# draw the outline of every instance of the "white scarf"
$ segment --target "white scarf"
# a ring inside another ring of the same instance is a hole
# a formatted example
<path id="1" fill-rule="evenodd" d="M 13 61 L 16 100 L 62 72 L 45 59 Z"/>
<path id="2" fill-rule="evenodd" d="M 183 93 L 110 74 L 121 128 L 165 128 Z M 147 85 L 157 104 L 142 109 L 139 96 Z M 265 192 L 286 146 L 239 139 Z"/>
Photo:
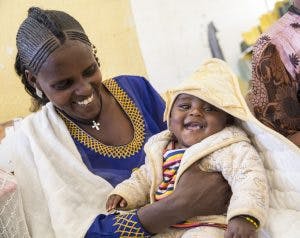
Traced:
<path id="1" fill-rule="evenodd" d="M 46 237 L 55 237 L 59 238 L 74 237 L 83 237 L 96 216 L 101 213 L 105 213 L 105 204 L 107 195 L 112 190 L 112 186 L 102 178 L 91 173 L 82 161 L 81 157 L 64 123 L 57 114 L 52 104 L 48 103 L 42 110 L 24 119 L 15 134 L 6 138 L 0 146 L 0 159 L 4 158 L 13 162 L 15 175 L 18 185 L 17 196 L 20 196 L 18 207 L 14 208 L 15 211 L 24 212 L 27 226 L 22 228 L 24 235 L 21 230 L 14 233 L 20 233 L 21 237 L 25 236 L 27 228 L 31 237 L 35 238 Z M 5 204 L 1 204 L 0 211 L 12 208 Z M 6 220 L 6 218 L 1 215 L 1 219 Z M 9 227 L 5 227 L 7 233 Z M 6 233 L 7 237 L 13 237 Z"/>

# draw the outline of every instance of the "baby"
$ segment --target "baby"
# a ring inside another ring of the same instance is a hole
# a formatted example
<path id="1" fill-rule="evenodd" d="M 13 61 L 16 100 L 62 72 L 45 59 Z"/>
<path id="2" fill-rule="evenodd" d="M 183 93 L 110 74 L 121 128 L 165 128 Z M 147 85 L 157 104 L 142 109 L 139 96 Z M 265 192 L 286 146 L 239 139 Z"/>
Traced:
<path id="1" fill-rule="evenodd" d="M 180 176 L 185 169 L 197 162 L 200 170 L 207 171 L 216 171 L 221 172 L 230 185 L 233 193 L 226 216 L 199 216 L 175 225 L 158 236 L 165 237 L 213 237 L 217 238 L 222 237 L 230 238 L 239 237 L 244 238 L 257 237 L 257 229 L 265 223 L 268 202 L 267 179 L 261 159 L 244 131 L 238 125 L 239 118 L 222 110 L 222 106 L 212 102 L 216 101 L 214 93 L 208 94 L 202 91 L 200 78 L 205 77 L 209 72 L 214 73 L 215 83 L 218 83 L 218 74 L 209 68 L 207 73 L 204 68 L 199 70 L 204 73 L 196 77 L 192 77 L 184 81 L 182 85 L 173 90 L 169 90 L 167 94 L 165 117 L 168 122 L 168 129 L 150 138 L 145 146 L 146 160 L 145 165 L 133 173 L 131 177 L 120 184 L 114 189 L 108 199 L 106 207 L 108 211 L 118 208 L 123 210 L 137 208 L 150 202 L 154 202 L 164 198 L 173 192 Z M 213 87 L 212 81 L 205 87 Z M 225 64 L 216 60 L 216 64 Z M 226 101 L 225 94 L 223 101 Z M 203 100 L 204 96 L 208 101 Z"/>

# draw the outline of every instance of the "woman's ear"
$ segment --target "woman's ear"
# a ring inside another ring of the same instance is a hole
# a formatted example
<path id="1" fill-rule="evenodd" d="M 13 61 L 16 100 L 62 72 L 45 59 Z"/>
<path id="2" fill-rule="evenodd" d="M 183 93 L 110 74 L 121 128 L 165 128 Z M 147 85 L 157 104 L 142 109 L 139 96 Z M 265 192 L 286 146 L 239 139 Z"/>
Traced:
<path id="1" fill-rule="evenodd" d="M 44 97 L 43 92 L 42 92 L 38 83 L 35 76 L 28 70 L 25 70 L 25 74 L 27 82 L 29 83 L 31 87 L 35 89 L 35 93 L 39 98 L 43 99 Z"/>
<path id="2" fill-rule="evenodd" d="M 35 86 L 36 84 L 36 79 L 34 75 L 28 70 L 26 68 L 25 73 L 26 79 L 29 84 L 34 88 L 37 86 Z"/>

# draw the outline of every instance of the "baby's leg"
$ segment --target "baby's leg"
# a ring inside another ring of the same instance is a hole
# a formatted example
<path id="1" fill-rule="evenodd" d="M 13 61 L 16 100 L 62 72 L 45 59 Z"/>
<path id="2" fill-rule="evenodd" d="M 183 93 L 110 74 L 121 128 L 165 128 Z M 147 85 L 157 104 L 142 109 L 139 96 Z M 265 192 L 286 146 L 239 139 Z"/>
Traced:
<path id="1" fill-rule="evenodd" d="M 224 230 L 219 228 L 205 226 L 201 226 L 199 227 L 193 228 L 186 231 L 184 233 L 181 237 L 184 238 L 224 238 Z"/>

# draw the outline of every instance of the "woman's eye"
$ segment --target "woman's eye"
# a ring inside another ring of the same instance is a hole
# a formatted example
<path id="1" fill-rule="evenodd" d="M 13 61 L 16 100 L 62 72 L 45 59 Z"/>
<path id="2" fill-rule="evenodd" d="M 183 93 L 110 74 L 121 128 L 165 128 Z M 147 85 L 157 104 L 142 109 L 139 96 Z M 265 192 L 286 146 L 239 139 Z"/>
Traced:
<path id="1" fill-rule="evenodd" d="M 57 90 L 62 90 L 67 89 L 70 85 L 71 87 L 72 81 L 70 80 L 64 80 L 59 82 L 58 82 L 53 85 L 53 87 Z"/>
<path id="2" fill-rule="evenodd" d="M 83 76 L 88 77 L 92 76 L 97 70 L 97 66 L 98 67 L 95 63 L 94 65 L 90 67 L 86 70 L 83 72 Z"/>

